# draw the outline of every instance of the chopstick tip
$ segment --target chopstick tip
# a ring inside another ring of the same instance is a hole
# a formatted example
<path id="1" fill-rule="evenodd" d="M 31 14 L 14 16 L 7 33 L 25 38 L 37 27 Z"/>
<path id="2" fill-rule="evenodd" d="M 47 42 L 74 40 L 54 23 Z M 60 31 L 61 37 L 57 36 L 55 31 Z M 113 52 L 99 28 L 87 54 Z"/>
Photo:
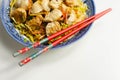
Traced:
<path id="1" fill-rule="evenodd" d="M 112 8 L 107 8 L 111 11 L 112 11 Z"/>
<path id="2" fill-rule="evenodd" d="M 24 64 L 20 62 L 19 64 L 18 62 L 18 64 L 21 68 Z"/>
<path id="3" fill-rule="evenodd" d="M 16 57 L 21 53 L 17 52 L 13 54 L 13 57 Z"/>

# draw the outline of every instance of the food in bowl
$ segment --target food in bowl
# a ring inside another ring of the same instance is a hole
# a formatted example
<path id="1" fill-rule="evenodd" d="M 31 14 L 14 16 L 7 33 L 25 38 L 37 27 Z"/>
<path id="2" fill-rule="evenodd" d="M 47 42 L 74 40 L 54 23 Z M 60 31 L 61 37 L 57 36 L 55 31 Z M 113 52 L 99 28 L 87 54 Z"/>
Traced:
<path id="1" fill-rule="evenodd" d="M 42 39 L 66 28 L 78 22 L 87 18 L 87 14 L 86 11 L 88 10 L 87 5 L 80 0 L 11 0 L 10 5 L 10 17 L 11 21 L 14 25 L 18 32 L 26 37 L 26 39 L 31 41 L 32 42 L 40 41 Z M 59 38 L 65 35 L 67 35 L 67 33 L 66 33 L 63 35 L 59 36 Z M 52 42 L 57 39 L 54 39 L 50 41 Z"/>

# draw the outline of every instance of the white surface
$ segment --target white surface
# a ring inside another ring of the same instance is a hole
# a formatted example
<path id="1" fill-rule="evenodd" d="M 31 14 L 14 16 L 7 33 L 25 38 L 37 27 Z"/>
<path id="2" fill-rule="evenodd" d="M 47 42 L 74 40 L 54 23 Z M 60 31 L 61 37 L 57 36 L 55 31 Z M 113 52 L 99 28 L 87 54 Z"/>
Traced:
<path id="1" fill-rule="evenodd" d="M 118 21 L 120 18 L 120 11 L 119 6 L 120 1 L 118 0 L 95 0 L 96 10 L 97 13 L 110 7 L 113 8 L 113 11 L 96 21 L 92 26 L 92 27 L 86 35 L 82 38 L 76 42 L 68 46 L 54 50 L 51 50 L 45 54 L 43 54 L 36 59 L 30 63 L 23 67 L 19 67 L 17 64 L 20 60 L 24 58 L 29 55 L 22 56 L 15 58 L 12 57 L 12 53 L 13 53 L 17 50 L 23 47 L 23 46 L 16 42 L 7 34 L 2 25 L 0 21 L 0 80 L 120 80 L 120 22 Z"/>

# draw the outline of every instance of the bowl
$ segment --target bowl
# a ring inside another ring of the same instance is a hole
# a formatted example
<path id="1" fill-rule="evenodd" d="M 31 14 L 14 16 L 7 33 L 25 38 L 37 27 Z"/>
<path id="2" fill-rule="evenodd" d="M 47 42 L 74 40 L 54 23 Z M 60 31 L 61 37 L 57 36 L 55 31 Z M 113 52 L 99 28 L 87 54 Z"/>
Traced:
<path id="1" fill-rule="evenodd" d="M 5 29 L 7 32 L 13 39 L 22 44 L 25 46 L 28 46 L 32 44 L 30 41 L 25 42 L 24 40 L 25 40 L 23 36 L 16 31 L 16 29 L 15 29 L 13 24 L 11 23 L 9 15 L 9 11 L 10 7 L 9 6 L 10 0 L 2 0 L 2 6 L 1 4 L 0 14 L 1 20 Z M 84 34 L 88 31 L 92 24 L 89 24 L 91 25 L 87 25 L 89 26 L 85 28 L 80 31 L 79 32 L 79 33 L 69 40 L 67 40 L 67 41 L 60 44 L 53 48 L 55 48 L 62 47 L 70 44 L 76 41 L 82 37 L 84 35 L 86 35 Z M 95 8 L 94 1 L 92 0 L 83 0 L 85 4 L 86 2 L 87 5 L 89 10 L 87 12 L 88 17 L 89 17 L 95 14 Z M 39 48 L 42 48 L 46 46 L 47 45 L 43 45 L 39 46 Z"/>

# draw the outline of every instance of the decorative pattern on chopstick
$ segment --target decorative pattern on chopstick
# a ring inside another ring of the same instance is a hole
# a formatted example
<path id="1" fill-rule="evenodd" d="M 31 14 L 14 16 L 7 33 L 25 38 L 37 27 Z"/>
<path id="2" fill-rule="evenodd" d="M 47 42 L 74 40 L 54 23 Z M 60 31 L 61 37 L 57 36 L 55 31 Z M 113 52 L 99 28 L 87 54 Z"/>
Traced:
<path id="1" fill-rule="evenodd" d="M 93 18 L 93 15 L 91 19 L 91 17 L 84 21 L 86 22 L 83 23 L 79 22 L 82 24 L 77 25 L 77 24 L 72 26 L 75 26 L 73 27 L 79 26 L 81 26 L 71 32 L 67 35 L 66 35 L 52 43 L 53 44 L 48 45 L 47 47 L 40 51 L 33 54 L 20 62 L 19 65 L 22 66 L 26 64 L 37 57 L 42 53 L 47 51 L 53 47 L 59 44 L 60 43 L 74 34 L 84 28 L 91 23 L 104 15 L 112 10 L 111 8 L 108 9 L 100 13 L 95 15 Z M 50 38 L 52 38 L 51 36 Z"/>
<path id="2" fill-rule="evenodd" d="M 33 48 L 35 48 L 44 43 L 48 41 L 48 38 L 46 38 L 40 41 L 41 42 L 36 42 L 33 44 L 27 47 L 23 48 L 20 50 L 19 50 L 15 53 L 12 55 L 15 57 L 21 54 L 24 54 L 28 51 Z"/>
<path id="3" fill-rule="evenodd" d="M 38 52 L 35 53 L 23 60 L 18 64 L 21 66 L 22 66 L 26 64 L 32 60 L 37 57 L 42 53 L 47 51 L 54 46 L 51 44 L 49 45 L 43 49 Z"/>

